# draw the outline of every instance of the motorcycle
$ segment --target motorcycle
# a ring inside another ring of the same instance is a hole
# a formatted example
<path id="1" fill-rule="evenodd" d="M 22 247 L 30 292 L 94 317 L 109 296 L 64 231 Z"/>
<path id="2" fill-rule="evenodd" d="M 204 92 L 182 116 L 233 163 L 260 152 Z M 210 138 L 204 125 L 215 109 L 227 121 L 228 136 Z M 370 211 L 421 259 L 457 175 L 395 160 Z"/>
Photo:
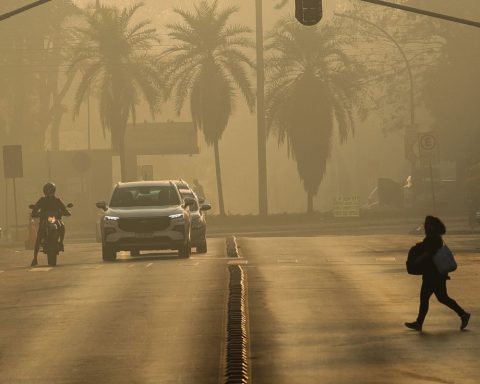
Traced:
<path id="1" fill-rule="evenodd" d="M 56 266 L 57 262 L 57 257 L 60 251 L 60 233 L 61 223 L 59 222 L 60 218 L 58 212 L 45 212 L 40 220 L 45 220 L 44 225 L 45 229 L 43 237 L 40 244 L 41 247 L 41 251 L 47 255 L 48 265 L 51 266 Z M 29 208 L 32 209 L 31 217 L 33 222 L 33 218 L 39 218 L 40 216 L 36 210 L 34 205 L 30 205 Z M 72 208 L 73 204 L 69 203 L 66 207 L 68 208 Z M 65 212 L 64 216 L 69 216 L 71 212 Z"/>

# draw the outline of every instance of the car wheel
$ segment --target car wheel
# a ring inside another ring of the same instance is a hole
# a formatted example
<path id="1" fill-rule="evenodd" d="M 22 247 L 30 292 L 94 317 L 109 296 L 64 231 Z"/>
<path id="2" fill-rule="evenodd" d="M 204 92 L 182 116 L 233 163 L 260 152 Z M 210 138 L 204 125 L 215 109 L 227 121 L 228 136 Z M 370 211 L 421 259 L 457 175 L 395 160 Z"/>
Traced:
<path id="1" fill-rule="evenodd" d="M 117 253 L 115 249 L 111 246 L 106 245 L 102 245 L 102 257 L 104 261 L 115 261 L 116 259 Z"/>
<path id="2" fill-rule="evenodd" d="M 196 247 L 196 251 L 198 254 L 202 254 L 207 253 L 208 249 L 207 245 L 207 241 L 205 238 L 200 245 Z"/>
<path id="3" fill-rule="evenodd" d="M 178 253 L 178 257 L 181 258 L 189 258 L 191 253 L 191 246 L 190 242 L 188 242 L 180 248 L 179 247 Z"/>

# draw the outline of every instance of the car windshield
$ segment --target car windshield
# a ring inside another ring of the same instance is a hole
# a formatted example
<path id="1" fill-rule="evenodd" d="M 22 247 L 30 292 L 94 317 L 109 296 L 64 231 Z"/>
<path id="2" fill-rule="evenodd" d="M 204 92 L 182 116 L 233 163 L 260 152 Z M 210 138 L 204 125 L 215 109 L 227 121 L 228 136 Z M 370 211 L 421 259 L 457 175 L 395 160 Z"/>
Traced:
<path id="1" fill-rule="evenodd" d="M 110 205 L 112 207 L 125 207 L 148 206 L 164 206 L 179 205 L 180 203 L 179 197 L 176 189 L 172 186 L 137 186 L 133 187 L 117 188 L 113 194 Z"/>
<path id="2" fill-rule="evenodd" d="M 190 211 L 195 212 L 199 210 L 198 201 L 194 194 L 189 190 L 181 190 L 179 191 L 183 199 L 184 199 L 187 197 L 193 198 L 195 201 L 195 203 L 190 207 Z"/>

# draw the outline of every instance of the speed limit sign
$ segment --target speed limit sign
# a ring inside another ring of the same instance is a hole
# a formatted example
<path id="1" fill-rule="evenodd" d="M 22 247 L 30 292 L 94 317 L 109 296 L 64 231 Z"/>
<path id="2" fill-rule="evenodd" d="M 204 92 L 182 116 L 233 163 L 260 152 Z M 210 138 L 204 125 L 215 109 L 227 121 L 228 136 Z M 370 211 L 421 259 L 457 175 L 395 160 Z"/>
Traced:
<path id="1" fill-rule="evenodd" d="M 420 158 L 431 158 L 436 150 L 438 149 L 438 136 L 433 132 L 428 132 L 419 134 L 419 141 L 418 139 Z"/>

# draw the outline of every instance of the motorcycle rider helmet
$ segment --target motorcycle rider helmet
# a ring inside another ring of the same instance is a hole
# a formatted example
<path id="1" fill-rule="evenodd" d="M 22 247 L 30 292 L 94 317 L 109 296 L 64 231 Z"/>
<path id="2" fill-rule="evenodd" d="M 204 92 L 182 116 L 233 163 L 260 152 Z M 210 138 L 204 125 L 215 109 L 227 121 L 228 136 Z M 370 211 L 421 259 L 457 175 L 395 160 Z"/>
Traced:
<path id="1" fill-rule="evenodd" d="M 56 191 L 56 187 L 54 183 L 50 182 L 49 182 L 44 185 L 43 190 L 45 196 L 48 197 L 54 196 Z"/>

